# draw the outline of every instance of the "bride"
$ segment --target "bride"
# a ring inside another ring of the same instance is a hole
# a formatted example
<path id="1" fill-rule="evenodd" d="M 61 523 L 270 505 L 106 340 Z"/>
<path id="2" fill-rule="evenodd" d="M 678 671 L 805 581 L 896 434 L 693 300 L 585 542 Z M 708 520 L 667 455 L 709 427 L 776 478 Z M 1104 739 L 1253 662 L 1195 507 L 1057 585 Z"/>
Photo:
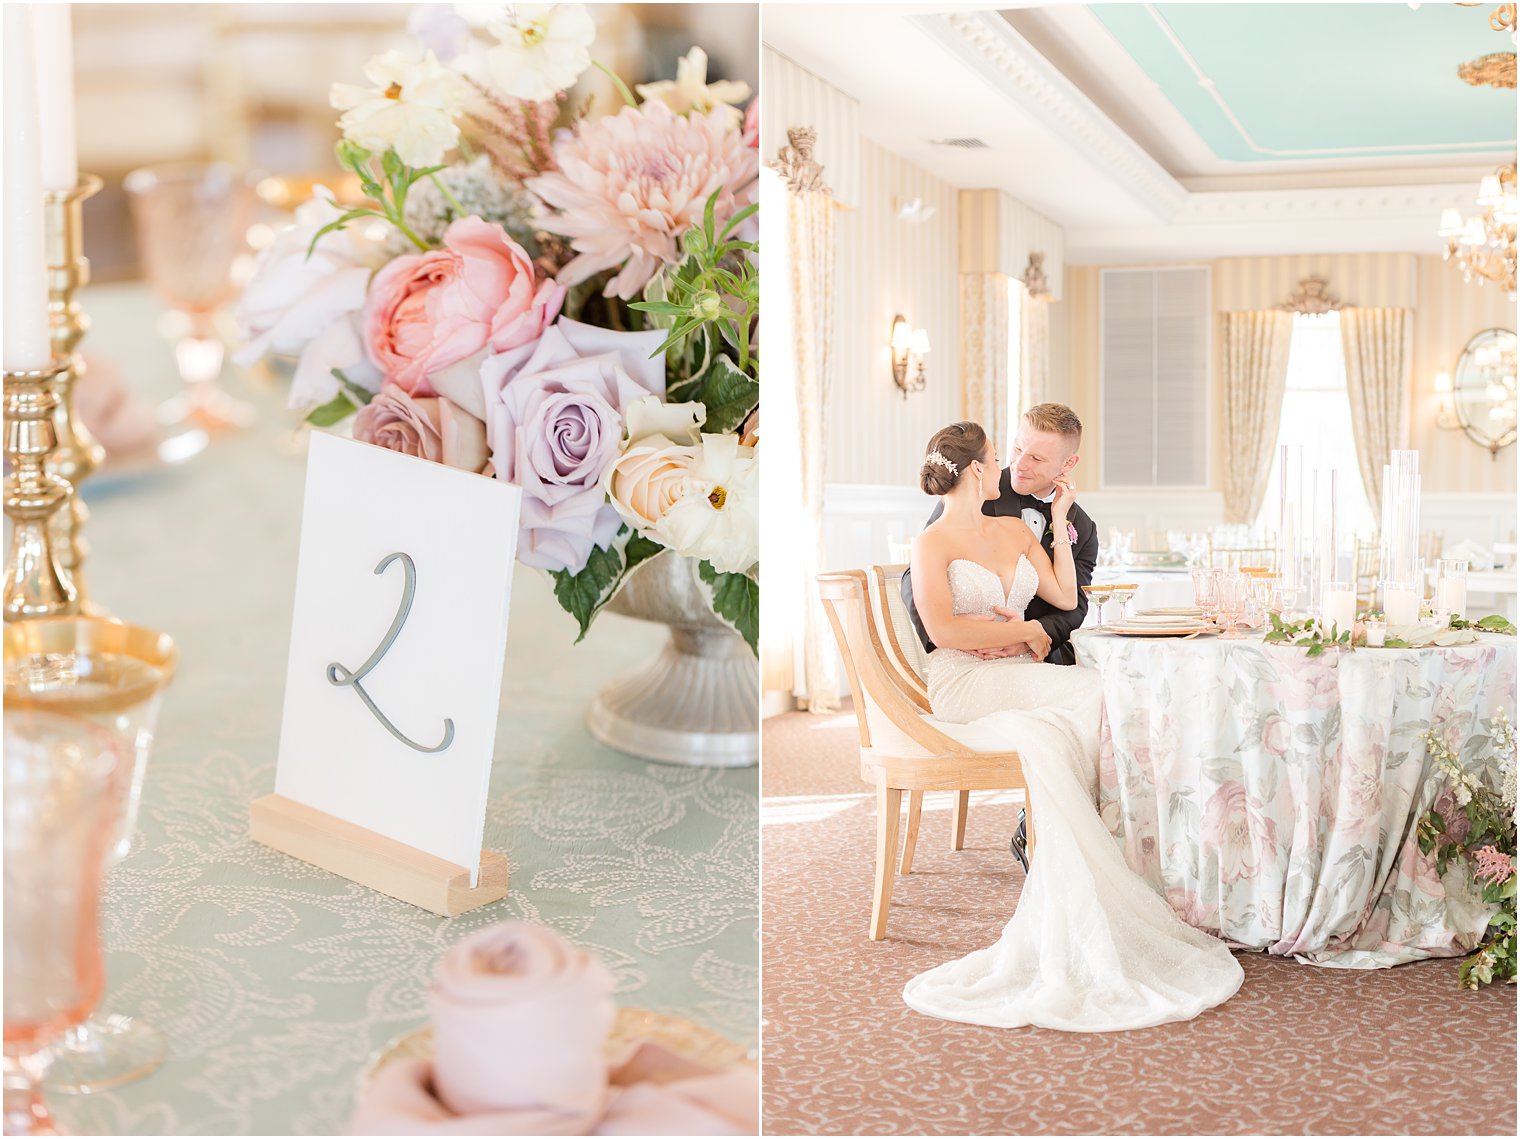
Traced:
<path id="1" fill-rule="evenodd" d="M 981 750 L 1018 750 L 1029 789 L 1031 829 L 1037 831 L 1038 850 L 1011 919 L 996 944 L 918 975 L 905 986 L 904 999 L 915 1010 L 940 1018 L 994 1027 L 1037 1026 L 1079 1032 L 1118 1031 L 1189 1019 L 1233 996 L 1244 976 L 1224 943 L 1183 923 L 1149 884 L 1132 872 L 1094 807 L 1102 688 L 1095 670 L 1036 663 L 1048 643 L 1035 639 L 1024 654 L 987 659 L 981 653 L 1005 647 L 1011 636 L 1003 618 L 1017 618 L 1036 595 L 1058 608 L 1075 608 L 1078 586 L 1065 518 L 1076 496 L 1070 481 L 1059 480 L 1052 508 L 1053 560 L 1020 518 L 984 516 L 982 504 L 999 496 L 1000 469 L 992 444 L 977 423 L 956 423 L 939 431 L 930 442 L 920 481 L 928 494 L 943 496 L 945 511 L 914 540 L 910 562 L 915 604 L 936 649 L 928 658 L 926 680 L 933 713 L 939 720 L 968 726 L 954 731 L 957 739 Z"/>

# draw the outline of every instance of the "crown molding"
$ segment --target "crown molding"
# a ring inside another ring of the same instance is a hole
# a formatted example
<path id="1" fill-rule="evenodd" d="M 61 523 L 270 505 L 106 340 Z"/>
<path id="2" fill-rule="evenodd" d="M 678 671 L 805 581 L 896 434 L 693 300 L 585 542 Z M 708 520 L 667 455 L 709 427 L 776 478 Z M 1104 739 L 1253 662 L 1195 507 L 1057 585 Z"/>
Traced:
<path id="1" fill-rule="evenodd" d="M 996 12 L 978 11 L 912 17 L 912 21 L 1010 100 L 1075 149 L 1159 221 L 1170 221 L 1183 209 L 1189 197 L 1185 188 L 1077 87 L 1067 79 Z"/>

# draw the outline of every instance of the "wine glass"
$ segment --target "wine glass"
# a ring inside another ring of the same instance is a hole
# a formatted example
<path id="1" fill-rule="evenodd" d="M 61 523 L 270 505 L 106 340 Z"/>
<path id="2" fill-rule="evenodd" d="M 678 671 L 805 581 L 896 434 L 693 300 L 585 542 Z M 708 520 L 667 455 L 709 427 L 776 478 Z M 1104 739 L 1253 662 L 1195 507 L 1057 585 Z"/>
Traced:
<path id="1" fill-rule="evenodd" d="M 127 765 L 120 740 L 96 724 L 70 716 L 8 706 L 4 721 L 3 785 L 4 899 L 4 1132 L 8 1135 L 59 1134 L 41 1090 L 52 1046 L 64 1031 L 84 1020 L 102 993 L 104 974 L 99 924 L 101 881 L 115 828 Z"/>
<path id="2" fill-rule="evenodd" d="M 1219 609 L 1219 571 L 1200 567 L 1191 571 L 1195 603 L 1207 620 L 1213 621 Z"/>
<path id="3" fill-rule="evenodd" d="M 1096 616 L 1096 627 L 1100 630 L 1103 626 L 1103 607 L 1105 603 L 1112 599 L 1113 594 L 1110 586 L 1101 584 L 1095 584 L 1082 587 L 1094 609 Z"/>
<path id="4" fill-rule="evenodd" d="M 182 316 L 184 329 L 177 337 L 174 356 L 186 390 L 160 407 L 160 419 L 167 423 L 183 423 L 215 432 L 246 428 L 255 421 L 254 409 L 215 386 L 223 367 L 225 347 L 214 321 L 216 309 L 231 298 L 235 290 L 232 274 L 234 260 L 246 250 L 246 234 L 255 200 L 252 181 L 225 163 L 184 162 L 139 168 L 127 174 L 123 184 L 131 203 L 135 229 L 148 281 L 160 298 Z"/>
<path id="5" fill-rule="evenodd" d="M 1249 588 L 1250 576 L 1237 572 L 1223 572 L 1218 575 L 1218 613 L 1225 623 L 1224 639 L 1236 639 L 1241 635 L 1234 630 L 1244 614 Z"/>
<path id="6" fill-rule="evenodd" d="M 128 853 L 135 829 L 145 773 L 163 691 L 172 677 L 177 654 L 169 636 L 104 618 L 56 617 L 13 622 L 4 627 L 4 700 L 8 717 L 12 710 L 70 714 L 114 735 L 124 752 L 123 788 L 111 831 L 106 863 L 113 864 Z M 167 1053 L 166 1041 L 158 1030 L 136 1018 L 116 1014 L 72 1024 L 55 1047 L 48 1078 L 50 1089 L 80 1093 L 132 1081 L 156 1069 Z"/>
<path id="7" fill-rule="evenodd" d="M 1134 597 L 1138 590 L 1138 585 L 1128 583 L 1124 584 L 1115 584 L 1111 586 L 1111 597 L 1117 601 L 1119 606 L 1119 615 L 1118 619 L 1121 626 L 1126 620 L 1128 615 L 1127 606 L 1130 600 Z"/>

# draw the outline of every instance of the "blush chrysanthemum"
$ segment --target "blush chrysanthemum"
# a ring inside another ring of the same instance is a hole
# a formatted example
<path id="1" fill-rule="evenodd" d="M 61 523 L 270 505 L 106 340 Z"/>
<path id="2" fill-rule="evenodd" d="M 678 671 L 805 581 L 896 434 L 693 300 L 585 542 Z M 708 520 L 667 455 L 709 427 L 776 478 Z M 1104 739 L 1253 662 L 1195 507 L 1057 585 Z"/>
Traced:
<path id="1" fill-rule="evenodd" d="M 559 284 L 574 285 L 610 268 L 622 267 L 603 294 L 632 300 L 663 266 L 680 263 L 682 235 L 701 224 L 706 200 L 721 188 L 714 215 L 720 231 L 758 175 L 758 152 L 746 146 L 729 110 L 720 107 L 708 114 L 679 115 L 660 102 L 650 102 L 560 133 L 553 150 L 559 170 L 528 181 L 527 187 L 556 212 L 544 220 L 542 228 L 568 238 L 577 255 L 559 272 Z"/>

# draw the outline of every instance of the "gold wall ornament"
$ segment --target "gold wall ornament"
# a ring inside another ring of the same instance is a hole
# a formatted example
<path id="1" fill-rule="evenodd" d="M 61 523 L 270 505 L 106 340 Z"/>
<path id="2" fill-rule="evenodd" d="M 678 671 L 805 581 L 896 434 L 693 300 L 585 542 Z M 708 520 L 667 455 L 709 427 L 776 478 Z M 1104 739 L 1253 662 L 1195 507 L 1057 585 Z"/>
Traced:
<path id="1" fill-rule="evenodd" d="M 4 512 L 14 526 L 6 563 L 4 621 L 77 613 L 77 599 L 71 580 L 58 564 L 53 545 L 51 523 L 56 512 L 66 508 L 73 492 L 68 483 L 49 471 L 49 459 L 57 444 L 53 418 L 59 400 L 53 386 L 67 362 L 57 358 L 45 369 L 4 372 L 5 454 L 12 468 L 5 482 Z"/>
<path id="2" fill-rule="evenodd" d="M 82 535 L 88 512 L 78 491 L 80 486 L 104 462 L 105 450 L 76 418 L 74 407 L 74 387 L 85 371 L 78 347 L 90 324 L 77 299 L 77 291 L 89 283 L 91 267 L 83 252 L 82 203 L 101 189 L 101 179 L 83 173 L 77 186 L 71 191 L 48 191 L 45 196 L 45 250 L 48 269 L 49 317 L 53 356 L 68 363 L 53 384 L 58 401 L 53 420 L 57 445 L 49 457 L 49 471 L 67 482 L 74 491 L 67 506 L 53 516 L 53 541 L 60 567 L 72 582 L 81 611 L 101 613 L 89 600 L 82 567 L 88 548 Z"/>
<path id="3" fill-rule="evenodd" d="M 832 193 L 822 179 L 823 167 L 812 157 L 817 138 L 817 130 L 811 127 L 795 127 L 787 129 L 788 145 L 777 149 L 777 158 L 767 164 L 784 178 L 793 193 Z"/>
<path id="4" fill-rule="evenodd" d="M 1048 297 L 1050 292 L 1046 275 L 1043 269 L 1044 254 L 1039 252 L 1030 252 L 1029 257 L 1029 263 L 1021 280 L 1025 286 L 1028 295 L 1032 298 Z"/>
<path id="5" fill-rule="evenodd" d="M 1300 280 L 1298 290 L 1284 303 L 1276 307 L 1287 312 L 1306 314 L 1321 314 L 1345 308 L 1344 302 L 1329 292 L 1327 279 L 1318 275 L 1311 275 Z"/>
<path id="6" fill-rule="evenodd" d="M 1459 64 L 1457 71 L 1459 77 L 1470 85 L 1477 86 L 1485 85 L 1496 88 L 1516 89 L 1516 54 L 1512 52 L 1506 53 L 1489 53 L 1471 61 Z"/>

